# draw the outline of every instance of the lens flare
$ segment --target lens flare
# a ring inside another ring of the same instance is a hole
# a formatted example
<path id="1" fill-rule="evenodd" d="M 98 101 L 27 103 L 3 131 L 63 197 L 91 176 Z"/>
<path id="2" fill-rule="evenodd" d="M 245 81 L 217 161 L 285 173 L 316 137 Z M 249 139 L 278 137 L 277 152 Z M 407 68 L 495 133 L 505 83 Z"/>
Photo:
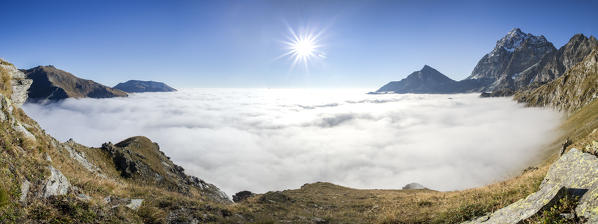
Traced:
<path id="1" fill-rule="evenodd" d="M 292 59 L 292 69 L 298 64 L 303 64 L 306 69 L 308 68 L 308 64 L 316 59 L 325 59 L 325 54 L 322 50 L 323 45 L 319 43 L 319 38 L 323 32 L 316 33 L 307 31 L 303 32 L 296 32 L 291 28 L 289 28 L 289 36 L 286 41 L 283 41 L 287 52 L 278 57 L 288 57 Z"/>

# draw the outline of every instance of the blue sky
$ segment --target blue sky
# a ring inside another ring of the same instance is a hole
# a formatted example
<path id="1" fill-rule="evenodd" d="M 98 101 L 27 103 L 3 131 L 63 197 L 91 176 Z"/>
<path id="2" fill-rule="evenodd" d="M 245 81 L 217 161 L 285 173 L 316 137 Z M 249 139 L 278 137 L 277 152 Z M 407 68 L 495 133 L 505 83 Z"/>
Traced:
<path id="1" fill-rule="evenodd" d="M 536 35 L 545 35 L 557 48 L 565 44 L 575 33 L 598 36 L 598 1 L 580 0 L 560 1 L 302 1 L 42 1 L 2 1 L 3 11 L 0 15 L 2 30 L 0 37 L 0 56 L 21 68 L 50 64 L 79 76 L 112 86 L 119 82 L 134 79 L 164 81 L 176 87 L 362 87 L 375 89 L 388 81 L 400 79 L 427 64 L 454 79 L 461 79 L 467 77 L 479 59 L 493 48 L 497 40 L 515 27 Z M 308 71 L 300 66 L 291 69 L 292 60 L 285 58 L 275 59 L 286 51 L 282 43 L 288 35 L 288 27 L 301 31 L 305 29 L 323 31 L 320 42 L 327 58 L 309 64 Z"/>

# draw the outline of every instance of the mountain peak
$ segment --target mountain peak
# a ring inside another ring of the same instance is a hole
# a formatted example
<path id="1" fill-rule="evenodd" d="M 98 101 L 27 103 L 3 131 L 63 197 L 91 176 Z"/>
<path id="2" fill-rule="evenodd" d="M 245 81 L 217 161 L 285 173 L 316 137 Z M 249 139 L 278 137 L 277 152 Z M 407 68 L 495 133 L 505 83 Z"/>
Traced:
<path id="1" fill-rule="evenodd" d="M 424 65 L 420 71 L 429 70 L 434 70 L 435 72 L 435 69 L 428 65 Z"/>
<path id="2" fill-rule="evenodd" d="M 457 92 L 458 85 L 457 82 L 451 79 L 430 66 L 424 65 L 421 70 L 413 72 L 405 78 L 399 81 L 390 82 L 375 92 L 382 93 L 388 92 L 401 93 L 452 93 Z"/>
<path id="3" fill-rule="evenodd" d="M 576 34 L 572 37 L 571 37 L 569 41 L 570 43 L 573 42 L 580 42 L 588 40 L 588 36 L 587 38 L 584 34 L 580 33 L 577 33 L 579 34 Z"/>
<path id="4" fill-rule="evenodd" d="M 508 34 L 509 35 L 513 35 L 524 34 L 526 34 L 522 32 L 520 28 L 513 28 Z"/>
<path id="5" fill-rule="evenodd" d="M 498 41 L 494 50 L 494 53 L 497 53 L 501 49 L 505 50 L 512 53 L 515 49 L 519 48 L 522 44 L 526 42 L 534 44 L 543 44 L 548 42 L 543 35 L 537 36 L 530 33 L 525 33 L 518 28 L 514 28 Z"/>

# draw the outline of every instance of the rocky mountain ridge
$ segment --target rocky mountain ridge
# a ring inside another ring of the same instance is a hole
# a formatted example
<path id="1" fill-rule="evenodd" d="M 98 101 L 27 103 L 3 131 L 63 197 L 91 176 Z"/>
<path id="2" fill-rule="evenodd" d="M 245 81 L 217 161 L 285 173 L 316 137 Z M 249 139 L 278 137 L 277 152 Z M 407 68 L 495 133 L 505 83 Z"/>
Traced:
<path id="1" fill-rule="evenodd" d="M 598 44 L 595 36 L 587 37 L 582 34 L 577 34 L 572 37 L 569 42 L 557 50 L 545 37 L 522 32 L 519 28 L 515 28 L 497 42 L 493 50 L 481 58 L 468 78 L 460 81 L 442 79 L 437 81 L 438 83 L 410 78 L 405 80 L 409 80 L 409 85 L 400 84 L 401 82 L 391 82 L 379 89 L 376 93 L 390 92 L 395 93 L 454 93 L 483 92 L 482 96 L 510 96 L 521 90 L 533 89 L 561 76 L 591 52 Z"/>
<path id="2" fill-rule="evenodd" d="M 26 74 L 27 78 L 33 80 L 28 95 L 29 102 L 52 102 L 62 100 L 68 98 L 82 98 L 86 97 L 95 98 L 126 97 L 128 94 L 120 90 L 114 89 L 95 82 L 91 80 L 87 80 L 76 77 L 72 74 L 56 68 L 50 65 L 48 66 L 39 66 L 22 71 Z"/>

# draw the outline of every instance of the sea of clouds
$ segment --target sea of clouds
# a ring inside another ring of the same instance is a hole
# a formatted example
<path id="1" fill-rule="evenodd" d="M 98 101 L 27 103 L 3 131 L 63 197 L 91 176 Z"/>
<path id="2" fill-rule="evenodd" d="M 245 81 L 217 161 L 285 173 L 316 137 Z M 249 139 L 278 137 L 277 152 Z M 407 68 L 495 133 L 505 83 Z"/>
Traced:
<path id="1" fill-rule="evenodd" d="M 118 142 L 130 136 L 144 135 L 160 144 L 162 150 L 176 163 L 183 166 L 188 174 L 197 176 L 220 187 L 229 195 L 242 190 L 257 192 L 297 188 L 306 183 L 324 181 L 356 188 L 376 188 L 397 189 L 411 182 L 418 182 L 429 188 L 440 190 L 454 190 L 479 186 L 510 177 L 530 165 L 530 161 L 544 153 L 542 148 L 554 140 L 561 113 L 539 108 L 527 108 L 506 98 L 479 98 L 477 94 L 437 95 L 396 94 L 370 95 L 361 90 L 342 89 L 185 89 L 177 92 L 133 94 L 127 98 L 95 99 L 70 99 L 49 105 L 27 104 L 22 108 L 49 133 L 62 141 L 72 138 L 79 143 L 97 147 L 106 141 Z"/>

